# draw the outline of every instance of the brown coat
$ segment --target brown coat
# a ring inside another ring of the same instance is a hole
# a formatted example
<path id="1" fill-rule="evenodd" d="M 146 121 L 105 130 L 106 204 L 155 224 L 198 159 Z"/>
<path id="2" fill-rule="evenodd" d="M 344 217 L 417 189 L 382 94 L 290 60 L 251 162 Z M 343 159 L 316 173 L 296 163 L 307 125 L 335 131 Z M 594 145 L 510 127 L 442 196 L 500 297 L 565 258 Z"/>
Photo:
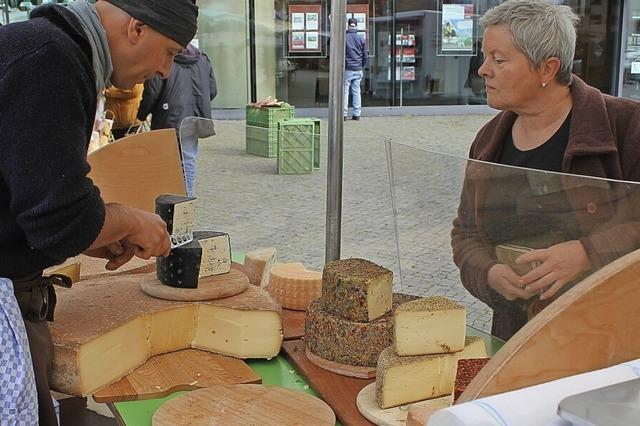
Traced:
<path id="1" fill-rule="evenodd" d="M 142 97 L 144 85 L 141 83 L 136 85 L 131 89 L 120 89 L 113 86 L 105 90 L 105 110 L 113 113 L 114 124 L 113 129 L 127 129 L 132 126 L 140 125 L 141 121 L 137 119 L 138 110 Z M 108 116 L 107 118 L 112 118 Z"/>
<path id="2" fill-rule="evenodd" d="M 602 94 L 575 76 L 571 91 L 573 106 L 568 145 L 563 158 L 563 173 L 640 182 L 640 103 Z M 505 339 L 510 338 L 527 320 L 521 303 L 508 301 L 488 286 L 487 279 L 488 270 L 497 263 L 495 251 L 483 229 L 483 201 L 487 188 L 489 167 L 483 163 L 469 162 L 458 213 L 452 233 L 453 260 L 460 269 L 462 283 L 470 293 L 494 309 L 492 334 Z M 640 217 L 629 200 L 637 197 L 640 191 L 634 185 L 614 184 L 611 189 L 575 188 L 576 178 L 562 176 L 564 188 L 568 188 L 567 199 L 573 210 L 572 215 L 579 225 L 582 235 L 580 239 L 594 267 L 599 268 L 620 256 L 640 247 L 640 226 L 630 222 L 630 217 Z M 503 144 L 517 116 L 514 112 L 506 111 L 499 114 L 479 131 L 470 149 L 469 158 L 494 163 L 500 159 Z M 620 220 L 620 214 L 627 219 Z"/>

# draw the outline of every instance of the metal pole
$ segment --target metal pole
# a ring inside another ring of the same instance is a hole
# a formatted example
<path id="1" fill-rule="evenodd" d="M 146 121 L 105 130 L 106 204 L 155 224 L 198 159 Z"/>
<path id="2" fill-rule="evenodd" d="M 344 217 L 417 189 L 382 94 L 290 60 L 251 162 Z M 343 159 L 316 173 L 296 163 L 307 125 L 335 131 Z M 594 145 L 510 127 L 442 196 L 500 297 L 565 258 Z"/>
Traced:
<path id="1" fill-rule="evenodd" d="M 4 12 L 5 20 L 5 24 L 9 24 L 10 23 L 9 6 L 9 0 L 4 0 L 3 10 Z"/>
<path id="2" fill-rule="evenodd" d="M 346 0 L 332 0 L 331 6 L 330 59 L 329 88 L 329 113 L 327 179 L 326 206 L 326 225 L 325 262 L 340 259 L 341 235 L 343 156 L 343 88 L 345 56 Z"/>

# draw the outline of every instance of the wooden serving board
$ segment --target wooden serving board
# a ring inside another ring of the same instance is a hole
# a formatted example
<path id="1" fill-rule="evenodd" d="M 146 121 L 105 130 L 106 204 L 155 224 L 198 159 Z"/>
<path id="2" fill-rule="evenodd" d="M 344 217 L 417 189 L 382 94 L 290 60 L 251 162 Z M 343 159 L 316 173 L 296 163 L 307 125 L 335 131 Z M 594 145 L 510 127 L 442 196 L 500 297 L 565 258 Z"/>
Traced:
<path id="1" fill-rule="evenodd" d="M 247 384 L 245 385 L 219 385 L 194 391 L 170 400 L 164 404 L 155 412 L 152 422 L 153 426 L 192 426 L 217 424 L 227 426 L 242 426 L 251 425 L 272 426 L 289 425 L 312 426 L 334 426 L 335 416 L 330 407 L 321 400 L 309 394 L 280 387 Z"/>
<path id="2" fill-rule="evenodd" d="M 364 387 L 374 382 L 374 380 L 349 377 L 333 373 L 318 367 L 307 359 L 305 352 L 305 345 L 302 340 L 284 341 L 282 347 L 285 353 L 293 363 L 297 370 L 303 375 L 310 385 L 333 410 L 341 423 L 346 426 L 353 425 L 373 425 L 367 419 L 362 416 L 358 410 L 356 403 L 357 396 Z"/>
<path id="3" fill-rule="evenodd" d="M 153 297 L 166 300 L 179 301 L 200 301 L 221 299 L 237 295 L 242 292 L 250 285 L 247 276 L 235 269 L 231 269 L 228 273 L 206 277 L 199 280 L 197 288 L 177 288 L 166 285 L 160 282 L 155 273 L 146 274 L 142 275 L 141 282 L 141 287 L 144 292 Z"/>
<path id="4" fill-rule="evenodd" d="M 282 320 L 283 326 L 284 340 L 294 340 L 299 339 L 303 337 L 305 333 L 305 311 L 299 311 L 284 309 L 282 309 Z"/>
<path id="5" fill-rule="evenodd" d="M 148 273 L 156 270 L 156 265 L 155 258 L 146 260 L 135 257 L 115 271 L 106 270 L 107 259 L 96 258 L 83 255 L 79 255 L 68 259 L 61 265 L 54 266 L 45 270 L 44 275 L 56 273 L 61 273 L 70 277 L 74 282 L 104 276 L 116 276 L 128 274 Z"/>
<path id="6" fill-rule="evenodd" d="M 190 390 L 222 384 L 261 383 L 261 377 L 242 360 L 195 349 L 186 349 L 152 357 L 144 364 L 122 379 L 96 392 L 93 396 L 98 403 L 105 403 L 162 398 L 176 391 Z"/>
<path id="7" fill-rule="evenodd" d="M 452 405 L 452 395 L 447 396 L 386 409 L 381 409 L 375 400 L 375 383 L 372 383 L 361 390 L 357 397 L 357 406 L 361 414 L 369 420 L 379 426 L 404 426 L 407 422 L 408 412 L 415 407 L 419 407 L 425 410 L 435 410 L 448 407 Z"/>
<path id="8" fill-rule="evenodd" d="M 365 379 L 371 379 L 376 377 L 377 369 L 370 367 L 363 367 L 348 365 L 325 359 L 313 353 L 307 348 L 305 354 L 308 360 L 317 366 L 334 373 L 350 377 Z"/>

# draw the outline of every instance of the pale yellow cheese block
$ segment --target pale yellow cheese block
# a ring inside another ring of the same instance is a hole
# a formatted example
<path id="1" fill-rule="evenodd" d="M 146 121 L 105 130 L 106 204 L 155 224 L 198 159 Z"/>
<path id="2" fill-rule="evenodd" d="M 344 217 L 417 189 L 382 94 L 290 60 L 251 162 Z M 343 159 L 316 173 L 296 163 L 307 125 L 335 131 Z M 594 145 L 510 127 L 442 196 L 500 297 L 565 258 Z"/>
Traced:
<path id="1" fill-rule="evenodd" d="M 56 391 L 76 395 L 87 395 L 123 377 L 155 355 L 187 348 L 194 348 L 241 358 L 270 358 L 278 355 L 283 337 L 280 307 L 266 291 L 256 286 L 250 286 L 241 294 L 223 299 L 201 302 L 185 302 L 156 299 L 143 293 L 139 285 L 144 274 L 93 279 L 76 284 L 73 288 L 59 290 L 54 322 L 50 326 L 54 344 L 54 361 L 51 387 Z"/>
<path id="2" fill-rule="evenodd" d="M 466 311 L 463 306 L 442 296 L 435 296 L 415 300 L 399 306 L 394 313 L 394 345 L 396 354 L 403 356 L 412 356 L 455 352 L 464 349 L 466 330 Z"/>
<path id="3" fill-rule="evenodd" d="M 376 380 L 376 400 L 379 406 L 384 409 L 417 401 L 444 396 L 452 393 L 455 379 L 455 371 L 458 359 L 465 358 L 482 358 L 487 356 L 484 340 L 479 337 L 467 337 L 465 347 L 462 351 L 446 354 L 415 356 L 398 356 L 392 346 L 384 350 L 379 356 Z"/>
<path id="4" fill-rule="evenodd" d="M 270 271 L 276 261 L 276 255 L 277 251 L 275 247 L 269 247 L 253 250 L 246 253 L 244 263 L 244 270 L 251 284 L 266 288 L 269 282 Z"/>
<path id="5" fill-rule="evenodd" d="M 269 293 L 280 303 L 283 308 L 295 310 L 306 310 L 310 302 L 320 297 L 322 292 L 322 272 L 311 271 L 306 269 L 302 263 L 281 263 L 275 265 L 271 270 L 268 289 Z"/>

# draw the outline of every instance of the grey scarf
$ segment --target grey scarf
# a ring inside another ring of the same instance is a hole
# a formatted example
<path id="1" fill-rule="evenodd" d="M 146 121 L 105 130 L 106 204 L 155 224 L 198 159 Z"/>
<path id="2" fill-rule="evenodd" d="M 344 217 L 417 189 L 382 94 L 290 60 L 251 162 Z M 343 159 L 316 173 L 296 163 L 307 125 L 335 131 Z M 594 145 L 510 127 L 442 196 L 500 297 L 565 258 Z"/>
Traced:
<path id="1" fill-rule="evenodd" d="M 96 83 L 97 93 L 100 94 L 107 87 L 111 85 L 110 80 L 113 69 L 106 32 L 100 20 L 94 5 L 89 3 L 85 0 L 77 0 L 68 4 L 68 8 L 78 17 L 91 45 L 93 67 L 96 78 Z"/>

